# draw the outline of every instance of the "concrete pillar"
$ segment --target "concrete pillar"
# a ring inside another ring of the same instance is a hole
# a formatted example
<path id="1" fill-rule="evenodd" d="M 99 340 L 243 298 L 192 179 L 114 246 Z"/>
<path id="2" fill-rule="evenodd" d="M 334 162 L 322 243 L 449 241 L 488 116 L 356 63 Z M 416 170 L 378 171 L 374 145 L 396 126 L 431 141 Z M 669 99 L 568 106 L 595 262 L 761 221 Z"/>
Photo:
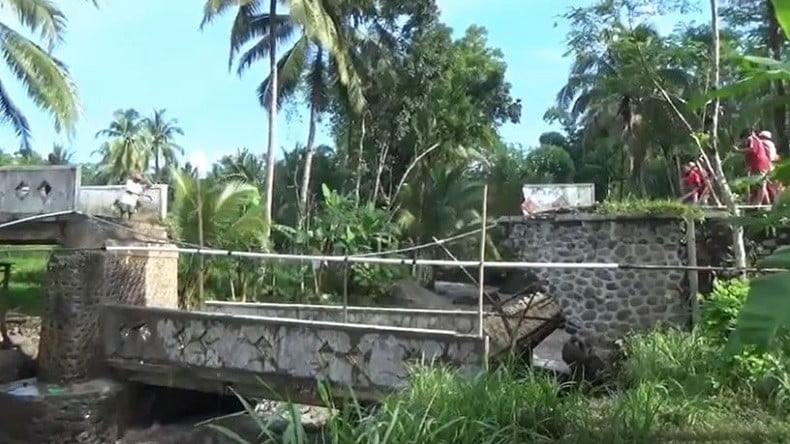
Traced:
<path id="1" fill-rule="evenodd" d="M 24 412 L 25 420 L 13 415 L 0 415 L 0 443 L 28 442 L 47 443 L 69 442 L 89 444 L 115 442 L 119 423 L 123 423 L 129 406 L 125 401 L 129 389 L 125 384 L 108 379 L 104 362 L 100 314 L 102 304 L 126 304 L 175 308 L 177 304 L 177 253 L 85 251 L 73 248 L 96 248 L 108 243 L 127 245 L 147 245 L 151 235 L 135 234 L 122 228 L 108 228 L 93 221 L 82 219 L 68 224 L 65 230 L 64 249 L 54 251 L 49 262 L 44 287 L 41 318 L 42 322 L 38 360 L 38 378 L 0 387 L 0 410 Z M 162 232 L 160 227 L 147 227 L 154 231 Z"/>
<path id="2" fill-rule="evenodd" d="M 51 255 L 44 287 L 44 299 L 42 314 L 42 327 L 39 351 L 39 381 L 56 383 L 79 381 L 103 376 L 103 362 L 99 312 L 102 304 L 128 304 L 140 306 L 177 307 L 177 253 L 138 252 L 114 252 L 94 251 L 106 245 L 148 245 L 153 240 L 167 239 L 166 229 L 159 225 L 137 222 L 105 223 L 85 218 L 76 218 L 64 227 L 63 250 L 57 250 Z"/>

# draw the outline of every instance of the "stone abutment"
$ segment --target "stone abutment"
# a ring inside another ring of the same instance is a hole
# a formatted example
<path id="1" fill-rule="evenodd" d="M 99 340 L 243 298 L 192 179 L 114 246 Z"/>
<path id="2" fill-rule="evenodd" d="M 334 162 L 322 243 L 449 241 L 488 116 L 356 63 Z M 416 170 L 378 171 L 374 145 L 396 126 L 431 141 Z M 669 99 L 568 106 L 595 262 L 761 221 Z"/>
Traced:
<path id="1" fill-rule="evenodd" d="M 617 340 L 633 332 L 645 331 L 659 324 L 666 324 L 687 327 L 691 322 L 690 297 L 686 270 L 572 269 L 547 268 L 529 270 L 545 292 L 560 303 L 565 322 L 565 327 L 572 339 L 562 352 L 569 365 L 587 363 L 594 370 L 607 362 Z M 588 214 L 554 214 L 538 218 L 513 218 L 508 221 L 508 245 L 515 254 L 518 261 L 533 262 L 586 262 L 632 264 L 687 265 L 685 221 L 676 217 L 610 217 Z"/>
<path id="2" fill-rule="evenodd" d="M 0 418 L 0 443 L 114 443 L 119 436 L 119 429 L 127 420 L 128 402 L 135 395 L 128 385 L 113 381 L 105 366 L 100 318 L 101 304 L 112 303 L 173 308 L 177 307 L 177 252 L 108 252 L 94 250 L 104 245 L 148 245 L 152 238 L 164 239 L 167 233 L 157 226 L 134 224 L 129 231 L 120 227 L 109 229 L 88 219 L 69 222 L 63 247 L 55 250 L 49 260 L 43 295 L 37 379 L 17 381 L 0 390 L 0 406 L 4 413 Z"/>

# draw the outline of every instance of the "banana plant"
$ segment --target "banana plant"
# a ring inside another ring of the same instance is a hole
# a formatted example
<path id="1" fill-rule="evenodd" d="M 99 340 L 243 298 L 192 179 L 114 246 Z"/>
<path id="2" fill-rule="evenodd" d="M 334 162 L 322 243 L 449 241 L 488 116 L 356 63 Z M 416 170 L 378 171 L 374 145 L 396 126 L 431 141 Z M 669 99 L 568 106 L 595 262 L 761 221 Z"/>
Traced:
<path id="1" fill-rule="evenodd" d="M 784 246 L 777 249 L 770 255 L 757 262 L 759 268 L 773 268 L 785 271 L 762 274 L 751 279 L 747 298 L 738 316 L 736 328 L 729 340 L 728 349 L 735 354 L 749 345 L 765 351 L 774 343 L 774 339 L 785 332 L 790 328 L 790 246 Z M 748 75 L 741 80 L 718 90 L 710 97 L 727 98 L 756 91 L 768 82 L 779 80 L 790 81 L 790 63 L 762 57 L 747 56 L 743 58 L 752 66 Z M 786 225 L 790 219 L 790 187 L 778 196 L 770 212 L 763 217 L 744 221 L 753 226 L 777 226 Z M 786 35 L 790 35 L 790 0 L 772 0 L 778 23 Z M 786 161 L 777 166 L 772 174 L 773 180 L 790 186 L 790 161 Z"/>

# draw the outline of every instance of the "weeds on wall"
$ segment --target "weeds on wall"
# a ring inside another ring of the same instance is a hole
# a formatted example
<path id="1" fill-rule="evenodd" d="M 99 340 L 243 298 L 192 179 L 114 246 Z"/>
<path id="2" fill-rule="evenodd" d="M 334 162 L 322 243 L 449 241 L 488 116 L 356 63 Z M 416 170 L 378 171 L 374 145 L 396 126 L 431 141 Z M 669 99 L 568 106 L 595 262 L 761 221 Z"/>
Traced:
<path id="1" fill-rule="evenodd" d="M 686 204 L 677 200 L 657 200 L 630 199 L 626 200 L 609 200 L 598 203 L 593 208 L 593 212 L 597 214 L 615 216 L 643 216 L 647 217 L 664 216 L 668 216 L 689 217 L 695 219 L 702 219 L 703 215 L 702 209 L 696 206 Z"/>

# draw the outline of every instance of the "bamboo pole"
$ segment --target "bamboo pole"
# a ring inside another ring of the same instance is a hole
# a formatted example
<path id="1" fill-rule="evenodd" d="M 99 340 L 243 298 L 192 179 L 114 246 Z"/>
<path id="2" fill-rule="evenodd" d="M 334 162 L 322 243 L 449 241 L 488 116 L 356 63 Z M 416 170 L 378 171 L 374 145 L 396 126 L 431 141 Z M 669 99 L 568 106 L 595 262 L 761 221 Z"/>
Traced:
<path id="1" fill-rule="evenodd" d="M 689 292 L 689 299 L 691 314 L 691 319 L 692 329 L 694 329 L 699 325 L 700 317 L 700 310 L 698 298 L 699 288 L 699 275 L 697 270 L 688 270 Z M 687 264 L 692 267 L 697 266 L 696 229 L 696 224 L 693 218 L 688 217 L 686 223 Z"/>
<path id="2" fill-rule="evenodd" d="M 484 288 L 485 282 L 485 266 L 486 238 L 487 206 L 488 186 L 486 183 L 483 188 L 483 197 L 481 223 L 482 226 L 480 244 L 480 259 L 478 267 L 479 268 L 478 283 L 478 334 L 481 339 L 485 337 L 484 322 L 484 300 L 485 292 Z"/>

